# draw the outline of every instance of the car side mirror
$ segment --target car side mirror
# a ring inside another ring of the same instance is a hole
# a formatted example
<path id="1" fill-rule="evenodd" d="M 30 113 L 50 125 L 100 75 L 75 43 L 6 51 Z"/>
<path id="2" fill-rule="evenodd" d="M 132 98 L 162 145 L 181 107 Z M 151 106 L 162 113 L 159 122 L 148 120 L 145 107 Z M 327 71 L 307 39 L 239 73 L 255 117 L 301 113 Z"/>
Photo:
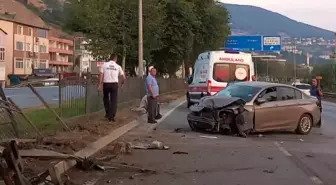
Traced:
<path id="1" fill-rule="evenodd" d="M 267 100 L 263 98 L 258 98 L 256 102 L 259 106 L 260 105 L 263 104 L 267 102 Z"/>

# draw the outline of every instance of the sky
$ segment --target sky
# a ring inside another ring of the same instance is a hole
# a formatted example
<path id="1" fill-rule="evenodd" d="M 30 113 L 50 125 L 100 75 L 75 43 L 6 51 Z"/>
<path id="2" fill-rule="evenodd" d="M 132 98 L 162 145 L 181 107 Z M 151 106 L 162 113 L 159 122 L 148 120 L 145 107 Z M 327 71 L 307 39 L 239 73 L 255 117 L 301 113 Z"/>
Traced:
<path id="1" fill-rule="evenodd" d="M 309 24 L 336 32 L 336 0 L 277 0 L 219 0 L 224 3 L 247 5 L 252 5 L 264 8 L 265 9 L 279 13 L 297 21 L 303 22 Z"/>

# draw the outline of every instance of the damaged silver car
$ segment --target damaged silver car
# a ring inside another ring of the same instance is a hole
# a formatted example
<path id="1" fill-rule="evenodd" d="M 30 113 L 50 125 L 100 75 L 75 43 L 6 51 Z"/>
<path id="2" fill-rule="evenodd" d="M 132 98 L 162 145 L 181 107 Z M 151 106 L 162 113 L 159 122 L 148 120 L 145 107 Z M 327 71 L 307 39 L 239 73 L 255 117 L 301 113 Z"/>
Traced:
<path id="1" fill-rule="evenodd" d="M 241 82 L 230 85 L 215 95 L 202 98 L 198 104 L 190 107 L 191 112 L 187 115 L 188 123 L 192 130 L 208 130 L 225 134 L 237 134 L 244 136 L 251 132 L 260 132 L 278 130 L 282 130 L 295 131 L 299 134 L 308 134 L 314 126 L 321 126 L 321 114 L 319 104 L 316 99 L 310 97 L 303 93 L 298 89 L 292 86 L 282 84 L 278 84 L 263 82 Z"/>

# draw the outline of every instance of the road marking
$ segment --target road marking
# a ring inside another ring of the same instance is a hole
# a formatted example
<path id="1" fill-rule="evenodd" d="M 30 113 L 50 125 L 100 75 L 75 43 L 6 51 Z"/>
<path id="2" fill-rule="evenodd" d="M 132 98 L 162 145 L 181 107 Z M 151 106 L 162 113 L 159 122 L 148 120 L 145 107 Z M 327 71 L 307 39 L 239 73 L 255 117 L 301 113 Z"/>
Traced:
<path id="1" fill-rule="evenodd" d="M 292 154 L 290 154 L 288 150 L 287 150 L 283 147 L 282 147 L 280 143 L 276 142 L 274 142 L 274 144 L 285 156 L 290 157 L 293 159 Z M 319 185 L 323 185 L 324 183 L 316 176 L 311 176 L 309 177 L 311 181 L 315 184 Z M 311 174 L 310 172 L 309 174 Z"/>
<path id="2" fill-rule="evenodd" d="M 7 95 L 9 96 L 5 96 L 8 98 L 19 96 L 21 95 Z"/>
<path id="3" fill-rule="evenodd" d="M 310 178 L 313 182 L 313 183 L 321 185 L 324 184 L 318 177 L 314 176 L 310 177 Z"/>
<path id="4" fill-rule="evenodd" d="M 183 101 L 171 109 L 164 115 L 163 116 L 160 120 L 156 121 L 159 123 L 157 125 L 163 121 L 179 107 L 185 103 L 186 103 L 186 100 Z"/>
<path id="5" fill-rule="evenodd" d="M 292 156 L 288 151 L 277 142 L 274 142 L 274 143 L 277 147 L 284 155 L 288 157 Z"/>
<path id="6" fill-rule="evenodd" d="M 53 99 L 51 100 L 53 101 L 59 101 L 59 99 L 57 98 Z"/>
<path id="7" fill-rule="evenodd" d="M 162 122 L 170 115 L 179 107 L 187 102 L 188 101 L 184 100 L 183 101 L 179 103 L 179 104 L 172 108 L 165 114 L 163 116 L 160 120 L 157 120 L 157 124 L 155 124 L 149 127 L 147 131 L 150 132 L 154 130 L 158 127 L 161 122 Z"/>

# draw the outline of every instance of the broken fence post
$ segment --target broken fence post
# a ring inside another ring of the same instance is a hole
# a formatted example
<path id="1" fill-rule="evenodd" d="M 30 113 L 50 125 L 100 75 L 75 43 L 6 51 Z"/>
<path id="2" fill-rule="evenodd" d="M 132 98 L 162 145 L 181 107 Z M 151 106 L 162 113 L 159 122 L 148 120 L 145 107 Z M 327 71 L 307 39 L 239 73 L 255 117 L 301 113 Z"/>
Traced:
<path id="1" fill-rule="evenodd" d="M 44 105 L 47 109 L 51 111 L 64 126 L 68 131 L 72 131 L 71 130 L 68 126 L 63 120 L 56 112 L 55 110 L 51 108 L 45 100 L 41 96 L 31 84 L 28 84 L 28 86 L 32 91 Z"/>

